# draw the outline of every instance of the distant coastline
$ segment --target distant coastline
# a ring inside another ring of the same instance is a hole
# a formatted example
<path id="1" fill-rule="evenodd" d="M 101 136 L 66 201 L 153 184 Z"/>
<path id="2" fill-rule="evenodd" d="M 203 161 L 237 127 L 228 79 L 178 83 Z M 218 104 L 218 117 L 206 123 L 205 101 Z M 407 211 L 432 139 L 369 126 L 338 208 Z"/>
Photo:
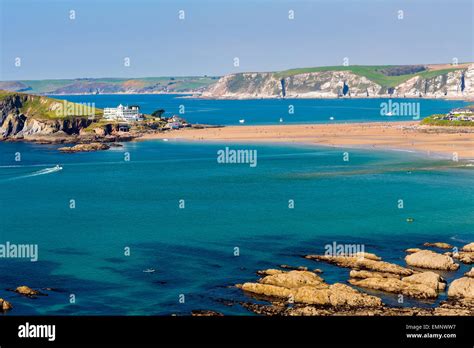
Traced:
<path id="1" fill-rule="evenodd" d="M 456 63 L 451 64 L 383 65 L 378 66 L 360 65 L 346 65 L 300 68 L 270 72 L 233 72 L 223 76 L 199 76 L 124 78 L 91 78 L 0 81 L 0 89 L 9 91 L 43 95 L 138 94 L 189 94 L 196 98 L 219 99 L 271 99 L 276 98 L 301 99 L 354 98 L 425 98 L 474 100 L 474 63 Z"/>

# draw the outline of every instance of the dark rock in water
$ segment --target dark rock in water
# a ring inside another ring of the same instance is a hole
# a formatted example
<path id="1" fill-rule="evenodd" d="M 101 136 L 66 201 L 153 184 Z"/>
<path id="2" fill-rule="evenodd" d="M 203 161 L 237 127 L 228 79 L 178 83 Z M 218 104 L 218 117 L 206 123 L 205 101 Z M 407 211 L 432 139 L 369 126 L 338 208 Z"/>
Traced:
<path id="1" fill-rule="evenodd" d="M 296 267 L 287 265 L 285 264 L 279 266 L 282 267 L 280 268 L 294 270 L 307 271 L 308 269 L 307 267 L 301 266 Z"/>
<path id="2" fill-rule="evenodd" d="M 223 316 L 223 314 L 215 311 L 209 310 L 193 310 L 191 313 L 192 316 Z"/>
<path id="3" fill-rule="evenodd" d="M 7 301 L 1 298 L 0 299 L 0 310 L 4 312 L 5 312 L 13 308 L 13 307 L 10 302 Z"/>
<path id="4" fill-rule="evenodd" d="M 106 144 L 102 143 L 89 143 L 87 144 L 78 144 L 74 146 L 70 147 L 64 147 L 57 149 L 60 151 L 66 153 L 87 152 L 102 150 L 106 150 L 110 148 L 110 146 Z"/>
<path id="5" fill-rule="evenodd" d="M 432 243 L 427 242 L 423 244 L 424 246 L 440 248 L 441 249 L 452 249 L 453 247 L 453 246 L 447 243 L 442 242 L 438 242 Z"/>

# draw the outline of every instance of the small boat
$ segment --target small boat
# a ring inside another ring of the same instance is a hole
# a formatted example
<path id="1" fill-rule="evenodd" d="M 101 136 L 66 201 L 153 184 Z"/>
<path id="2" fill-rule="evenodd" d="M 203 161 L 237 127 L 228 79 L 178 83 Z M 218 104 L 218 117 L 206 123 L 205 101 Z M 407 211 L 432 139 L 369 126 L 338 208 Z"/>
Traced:
<path id="1" fill-rule="evenodd" d="M 53 168 L 56 170 L 61 170 L 64 168 L 61 166 L 57 165 Z"/>
<path id="2" fill-rule="evenodd" d="M 145 273 L 154 273 L 155 271 L 155 269 L 149 268 L 146 269 L 142 271 Z"/>
<path id="3" fill-rule="evenodd" d="M 166 142 L 169 140 L 166 138 L 164 138 L 163 141 Z"/>
<path id="4" fill-rule="evenodd" d="M 240 119 L 239 122 L 240 123 L 242 124 L 246 122 L 245 121 L 244 119 Z"/>
<path id="5" fill-rule="evenodd" d="M 333 120 L 334 120 L 334 117 L 332 116 L 328 119 Z"/>
<path id="6" fill-rule="evenodd" d="M 414 222 L 414 218 L 413 218 L 410 217 L 405 220 L 409 223 L 410 223 Z"/>
<path id="7" fill-rule="evenodd" d="M 281 124 L 283 122 L 283 118 L 280 118 L 279 121 Z"/>

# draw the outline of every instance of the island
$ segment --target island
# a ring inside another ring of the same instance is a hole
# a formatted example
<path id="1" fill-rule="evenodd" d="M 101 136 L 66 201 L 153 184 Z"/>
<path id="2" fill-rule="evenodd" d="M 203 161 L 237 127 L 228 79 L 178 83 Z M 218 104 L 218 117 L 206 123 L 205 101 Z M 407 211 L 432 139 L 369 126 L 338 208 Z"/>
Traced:
<path id="1" fill-rule="evenodd" d="M 0 141 L 23 141 L 44 144 L 75 144 L 75 146 L 63 147 L 58 150 L 67 153 L 87 151 L 106 150 L 113 144 L 138 138 L 146 134 L 150 135 L 194 126 L 184 119 L 176 115 L 169 117 L 163 117 L 164 109 L 158 109 L 150 115 L 139 113 L 139 106 L 126 106 L 120 105 L 116 108 L 99 109 L 90 104 L 80 104 L 48 97 L 16 92 L 0 91 Z"/>

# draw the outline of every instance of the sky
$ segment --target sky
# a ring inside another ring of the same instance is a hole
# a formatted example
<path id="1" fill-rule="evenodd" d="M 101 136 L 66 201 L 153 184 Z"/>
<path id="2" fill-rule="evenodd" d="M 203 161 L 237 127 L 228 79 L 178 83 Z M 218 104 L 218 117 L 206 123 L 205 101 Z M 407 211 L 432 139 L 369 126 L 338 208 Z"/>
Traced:
<path id="1" fill-rule="evenodd" d="M 274 71 L 302 67 L 342 65 L 346 57 L 350 65 L 423 64 L 433 63 L 468 62 L 474 61 L 474 19 L 473 0 L 243 0 L 0 0 L 0 80 L 57 79 L 63 78 L 177 76 L 204 75 L 215 76 L 244 71 Z M 295 18 L 288 18 L 292 9 Z M 235 65 L 237 57 L 240 65 Z"/>

